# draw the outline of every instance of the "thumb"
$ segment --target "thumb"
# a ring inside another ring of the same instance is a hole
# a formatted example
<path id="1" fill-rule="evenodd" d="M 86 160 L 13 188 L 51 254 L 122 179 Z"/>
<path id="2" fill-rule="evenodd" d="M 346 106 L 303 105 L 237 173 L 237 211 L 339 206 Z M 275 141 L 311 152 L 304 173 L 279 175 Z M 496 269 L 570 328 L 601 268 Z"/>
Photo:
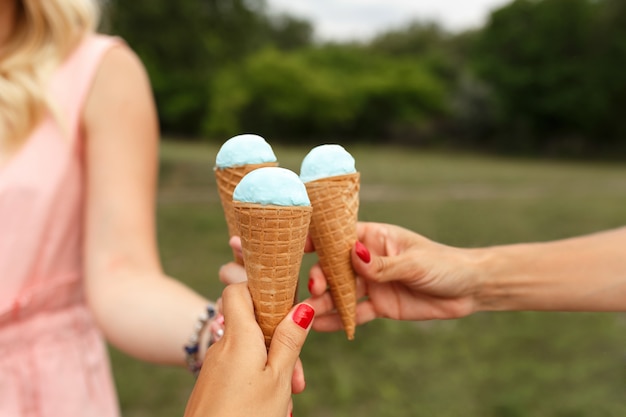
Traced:
<path id="1" fill-rule="evenodd" d="M 351 254 L 353 267 L 357 275 L 367 280 L 382 283 L 392 281 L 399 281 L 405 278 L 406 269 L 408 264 L 400 255 L 396 256 L 380 256 L 370 253 L 366 246 L 357 240 L 354 246 Z"/>
<path id="2" fill-rule="evenodd" d="M 294 307 L 287 316 L 283 319 L 274 332 L 268 354 L 268 358 L 267 362 L 269 366 L 278 370 L 288 369 L 290 373 L 293 371 L 301 350 L 311 326 L 312 321 L 315 313 L 314 308 L 304 302 Z"/>

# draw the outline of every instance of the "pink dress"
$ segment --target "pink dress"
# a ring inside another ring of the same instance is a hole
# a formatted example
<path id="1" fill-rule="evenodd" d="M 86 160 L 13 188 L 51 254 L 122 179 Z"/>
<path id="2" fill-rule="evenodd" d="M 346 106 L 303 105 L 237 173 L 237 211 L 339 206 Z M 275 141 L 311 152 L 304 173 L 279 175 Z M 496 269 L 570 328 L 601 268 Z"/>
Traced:
<path id="1" fill-rule="evenodd" d="M 55 73 L 49 87 L 59 114 L 63 115 L 61 125 L 50 116 L 36 128 L 16 155 L 0 168 L 0 417 L 109 417 L 120 416 L 105 344 L 86 305 L 83 287 L 83 261 L 82 256 L 83 226 L 82 221 L 85 199 L 85 171 L 82 151 L 84 139 L 80 133 L 79 122 L 85 100 L 102 57 L 108 49 L 120 43 L 118 39 L 97 35 L 87 38 Z"/>

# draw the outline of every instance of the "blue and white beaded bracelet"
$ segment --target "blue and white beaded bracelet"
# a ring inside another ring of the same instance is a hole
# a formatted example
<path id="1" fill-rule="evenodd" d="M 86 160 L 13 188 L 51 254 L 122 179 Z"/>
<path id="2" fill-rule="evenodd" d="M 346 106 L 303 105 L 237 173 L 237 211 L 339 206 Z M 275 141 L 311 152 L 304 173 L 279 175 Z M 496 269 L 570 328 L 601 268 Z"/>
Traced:
<path id="1" fill-rule="evenodd" d="M 184 345 L 185 359 L 189 370 L 193 375 L 197 377 L 202 366 L 202 361 L 200 358 L 200 345 L 202 333 L 207 326 L 209 327 L 209 336 L 207 348 L 220 339 L 223 335 L 224 331 L 223 326 L 224 322 L 223 315 L 217 312 L 213 305 L 208 305 L 205 311 L 199 316 L 192 333 L 186 345 Z"/>

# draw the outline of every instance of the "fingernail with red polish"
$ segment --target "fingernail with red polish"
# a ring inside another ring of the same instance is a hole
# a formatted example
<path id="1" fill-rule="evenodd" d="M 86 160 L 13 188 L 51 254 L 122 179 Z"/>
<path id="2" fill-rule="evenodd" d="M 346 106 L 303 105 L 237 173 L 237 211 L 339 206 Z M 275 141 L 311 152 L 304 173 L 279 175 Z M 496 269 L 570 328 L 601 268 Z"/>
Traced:
<path id="1" fill-rule="evenodd" d="M 313 285 L 314 287 L 314 282 L 313 278 L 310 278 L 308 282 L 308 290 L 310 294 L 312 291 Z"/>
<path id="2" fill-rule="evenodd" d="M 357 255 L 363 262 L 368 263 L 370 262 L 371 258 L 370 252 L 369 251 L 361 242 L 357 241 L 355 245 L 355 250 Z"/>
<path id="3" fill-rule="evenodd" d="M 294 312 L 292 318 L 295 323 L 304 329 L 308 328 L 314 316 L 315 312 L 313 308 L 307 304 L 300 304 Z"/>

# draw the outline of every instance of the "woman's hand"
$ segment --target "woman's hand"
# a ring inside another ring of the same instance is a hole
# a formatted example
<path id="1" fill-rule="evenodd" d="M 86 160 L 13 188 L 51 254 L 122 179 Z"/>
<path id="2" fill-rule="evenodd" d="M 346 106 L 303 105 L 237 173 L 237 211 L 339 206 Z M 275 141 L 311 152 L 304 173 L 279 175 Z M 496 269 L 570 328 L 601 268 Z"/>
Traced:
<path id="1" fill-rule="evenodd" d="M 477 274 L 473 266 L 472 250 L 454 248 L 437 243 L 406 229 L 393 225 L 374 223 L 359 223 L 357 229 L 358 240 L 352 251 L 352 263 L 357 275 L 357 297 L 361 299 L 357 306 L 357 324 L 362 324 L 380 317 L 401 320 L 451 319 L 466 316 L 475 311 L 474 296 L 477 284 Z M 312 296 L 308 301 L 317 311 L 314 329 L 322 331 L 333 331 L 342 329 L 341 320 L 336 312 L 327 285 L 326 277 L 317 263 L 311 270 L 309 286 Z"/>
<path id="2" fill-rule="evenodd" d="M 219 271 L 219 280 L 226 285 L 228 285 L 247 281 L 247 276 L 244 266 L 234 261 L 223 265 Z M 298 358 L 292 379 L 292 392 L 295 394 L 299 394 L 304 390 L 306 385 L 303 368 L 301 361 Z M 237 253 L 239 258 L 243 259 L 241 243 L 241 239 L 237 236 L 230 238 L 229 244 L 235 253 Z"/>
<path id="3" fill-rule="evenodd" d="M 207 351 L 202 369 L 188 403 L 185 413 L 185 417 L 247 417 L 251 416 L 268 417 L 287 417 L 291 411 L 291 382 L 301 349 L 308 333 L 314 314 L 313 308 L 306 304 L 298 304 L 279 325 L 275 331 L 269 351 L 266 350 L 263 334 L 255 320 L 252 301 L 245 282 L 226 287 L 222 299 L 225 322 L 225 335 Z"/>

